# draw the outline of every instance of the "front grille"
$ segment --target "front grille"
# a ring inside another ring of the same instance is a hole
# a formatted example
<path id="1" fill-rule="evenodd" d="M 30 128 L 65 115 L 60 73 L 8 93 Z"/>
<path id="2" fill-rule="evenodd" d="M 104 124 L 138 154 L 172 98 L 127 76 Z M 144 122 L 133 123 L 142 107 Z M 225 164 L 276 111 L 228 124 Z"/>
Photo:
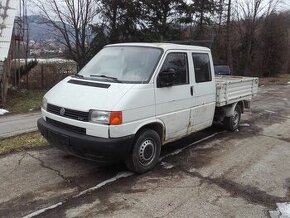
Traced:
<path id="1" fill-rule="evenodd" d="M 49 104 L 47 106 L 47 111 L 54 114 L 65 117 L 72 119 L 81 121 L 86 122 L 88 122 L 89 118 L 89 112 L 85 112 L 69 109 L 63 108 L 55 105 Z M 63 110 L 64 114 L 61 114 L 61 110 Z"/>
<path id="2" fill-rule="evenodd" d="M 71 125 L 56 121 L 52 119 L 48 118 L 46 118 L 46 120 L 48 123 L 52 125 L 60 128 L 66 130 L 76 133 L 84 135 L 86 135 L 86 129 Z"/>

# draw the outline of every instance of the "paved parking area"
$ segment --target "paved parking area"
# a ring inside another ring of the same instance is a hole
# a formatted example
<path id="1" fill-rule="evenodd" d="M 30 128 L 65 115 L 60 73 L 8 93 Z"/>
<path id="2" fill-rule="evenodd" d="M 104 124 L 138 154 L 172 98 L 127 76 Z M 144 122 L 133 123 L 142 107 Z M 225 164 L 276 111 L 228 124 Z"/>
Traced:
<path id="1" fill-rule="evenodd" d="M 218 126 L 206 130 L 180 141 L 167 145 L 162 152 L 162 159 L 155 169 L 143 175 L 135 175 L 127 171 L 123 165 L 103 166 L 67 155 L 54 148 L 48 148 L 19 152 L 0 157 L 0 217 L 7 217 L 123 217 L 269 217 L 269 211 L 276 211 L 276 203 L 290 202 L 290 86 L 268 86 L 260 88 L 260 93 L 253 102 L 251 111 L 247 111 L 242 117 L 243 123 L 238 132 L 225 132 Z"/>

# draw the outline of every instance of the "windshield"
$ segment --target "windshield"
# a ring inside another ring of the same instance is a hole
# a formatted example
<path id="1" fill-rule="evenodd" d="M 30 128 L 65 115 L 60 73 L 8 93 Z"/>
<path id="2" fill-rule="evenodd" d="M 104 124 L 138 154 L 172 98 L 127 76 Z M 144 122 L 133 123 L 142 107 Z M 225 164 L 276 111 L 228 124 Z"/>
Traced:
<path id="1" fill-rule="evenodd" d="M 107 47 L 103 49 L 81 70 L 79 74 L 80 75 L 86 78 L 91 78 L 99 80 L 104 80 L 112 82 L 143 83 L 149 82 L 149 81 L 162 54 L 162 50 L 157 48 L 142 47 L 126 46 L 115 46 L 113 47 Z"/>

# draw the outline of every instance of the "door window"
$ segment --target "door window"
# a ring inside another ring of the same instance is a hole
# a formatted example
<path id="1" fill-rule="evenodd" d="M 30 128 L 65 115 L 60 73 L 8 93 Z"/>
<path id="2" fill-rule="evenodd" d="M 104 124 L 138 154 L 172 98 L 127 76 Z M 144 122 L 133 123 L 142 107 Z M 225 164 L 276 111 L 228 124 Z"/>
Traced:
<path id="1" fill-rule="evenodd" d="M 212 79 L 210 63 L 209 55 L 208 54 L 204 54 L 194 53 L 192 55 L 194 66 L 196 83 L 199 83 L 212 81 Z"/>
<path id="2" fill-rule="evenodd" d="M 189 83 L 188 68 L 188 61 L 187 54 L 185 53 L 180 53 L 176 52 L 174 53 L 169 53 L 166 58 L 161 69 L 161 73 L 163 71 L 167 71 L 174 70 L 176 74 L 176 78 L 173 85 L 178 85 L 187 84 Z"/>

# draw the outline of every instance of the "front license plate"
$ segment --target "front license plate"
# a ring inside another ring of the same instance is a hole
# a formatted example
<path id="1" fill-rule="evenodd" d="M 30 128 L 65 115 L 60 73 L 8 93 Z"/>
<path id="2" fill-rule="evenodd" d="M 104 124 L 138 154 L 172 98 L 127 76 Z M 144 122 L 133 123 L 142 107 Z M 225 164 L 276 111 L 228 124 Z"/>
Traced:
<path id="1" fill-rule="evenodd" d="M 61 134 L 50 131 L 48 131 L 48 141 L 52 143 L 52 144 L 61 145 L 69 145 L 69 137 Z"/>

